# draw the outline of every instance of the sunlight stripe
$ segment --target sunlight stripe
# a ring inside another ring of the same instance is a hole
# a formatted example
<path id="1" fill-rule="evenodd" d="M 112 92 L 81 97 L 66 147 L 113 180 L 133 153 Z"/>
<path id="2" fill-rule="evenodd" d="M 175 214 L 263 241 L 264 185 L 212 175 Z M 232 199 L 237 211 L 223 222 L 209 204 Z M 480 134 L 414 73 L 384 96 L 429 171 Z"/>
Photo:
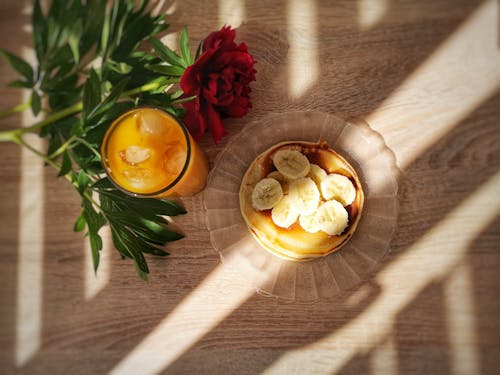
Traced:
<path id="1" fill-rule="evenodd" d="M 235 28 L 239 27 L 245 20 L 245 0 L 218 0 L 218 16 L 220 26 L 229 25 Z"/>
<path id="2" fill-rule="evenodd" d="M 371 353 L 369 358 L 370 364 L 371 375 L 399 375 L 397 345 L 396 345 L 394 336 L 389 334 L 381 343 L 374 347 Z"/>
<path id="3" fill-rule="evenodd" d="M 376 26 L 383 18 L 386 14 L 389 8 L 389 0 L 358 0 L 357 4 L 358 16 L 358 22 L 359 26 L 362 31 L 367 31 Z"/>
<path id="4" fill-rule="evenodd" d="M 112 242 L 110 230 L 108 226 L 105 226 L 99 232 L 103 241 L 103 248 L 100 253 L 100 258 L 99 267 L 96 274 L 94 271 L 91 248 L 90 247 L 90 241 L 86 238 L 84 251 L 85 257 L 85 274 L 84 295 L 86 301 L 90 301 L 99 294 L 99 292 L 103 290 L 109 282 L 110 278 L 110 265 L 111 261 L 110 257 L 112 252 L 111 248 Z"/>
<path id="5" fill-rule="evenodd" d="M 317 81 L 319 76 L 319 54 L 318 47 L 319 45 L 317 28 L 318 22 L 317 8 L 315 0 L 289 0 L 287 14 L 287 32 L 289 45 L 288 62 L 288 88 L 289 94 L 292 99 L 299 99 L 311 89 Z"/>
<path id="6" fill-rule="evenodd" d="M 449 351 L 452 374 L 462 375 L 476 374 L 480 374 L 480 354 L 477 347 L 478 341 L 476 335 L 477 326 L 472 276 L 470 266 L 468 262 L 463 262 L 450 276 L 445 284 L 445 300 L 447 331 L 449 339 L 450 351 Z"/>
<path id="7" fill-rule="evenodd" d="M 247 260 L 236 254 L 235 256 L 226 258 L 224 263 L 220 265 L 206 277 L 204 281 L 195 289 L 144 339 L 112 370 L 110 374 L 155 374 L 165 369 L 228 316 L 253 294 L 255 290 L 248 281 L 252 279 L 252 274 L 257 277 L 258 271 L 254 270 Z M 249 233 L 240 243 L 244 247 L 246 241 L 254 241 Z M 241 274 L 244 274 L 247 279 L 242 281 Z"/>
<path id="8" fill-rule="evenodd" d="M 18 273 L 16 337 L 16 364 L 21 367 L 39 350 L 41 343 L 42 315 L 43 281 L 44 233 L 44 220 L 43 215 L 44 199 L 44 184 L 43 163 L 40 158 L 25 148 L 21 149 L 21 163 L 19 217 Z M 42 149 L 43 143 L 37 135 L 24 136 L 24 140 L 37 149 Z M 33 123 L 35 119 L 30 111 L 23 111 L 22 120 L 23 127 Z M 22 55 L 27 61 L 32 61 L 34 57 L 32 51 L 24 49 Z M 23 90 L 23 102 L 29 100 L 29 92 Z"/>
<path id="9" fill-rule="evenodd" d="M 382 292 L 373 303 L 360 313 L 355 319 L 348 322 L 333 333 L 312 344 L 288 352 L 274 362 L 264 374 L 278 374 L 304 361 L 309 361 L 319 353 L 323 353 L 321 362 L 316 362 L 318 372 L 334 374 L 359 353 L 365 353 L 375 349 L 387 336 L 391 335 L 397 318 L 400 311 L 411 303 L 412 299 L 416 296 L 431 282 L 444 279 L 460 264 L 474 239 L 500 214 L 500 200 L 490 200 L 500 189 L 500 171 L 489 180 L 477 191 L 466 199 L 403 254 L 384 269 L 377 277 Z M 446 247 L 450 238 L 454 238 L 453 247 Z M 363 339 L 353 340 L 353 337 L 361 337 L 362 332 L 367 332 Z M 423 259 L 426 263 L 425 267 L 418 265 Z M 381 317 L 389 324 L 380 324 Z M 432 264 L 428 264 L 427 259 L 433 259 Z M 412 275 L 404 279 L 400 275 Z M 457 227 L 464 230 L 457 231 Z"/>
<path id="10" fill-rule="evenodd" d="M 398 158 L 398 163 L 403 169 L 466 117 L 500 87 L 500 50 L 498 46 L 497 26 L 498 20 L 498 2 L 490 0 L 484 3 L 412 74 L 383 102 L 377 110 L 366 118 L 370 125 L 385 136 L 387 143 L 395 152 Z"/>

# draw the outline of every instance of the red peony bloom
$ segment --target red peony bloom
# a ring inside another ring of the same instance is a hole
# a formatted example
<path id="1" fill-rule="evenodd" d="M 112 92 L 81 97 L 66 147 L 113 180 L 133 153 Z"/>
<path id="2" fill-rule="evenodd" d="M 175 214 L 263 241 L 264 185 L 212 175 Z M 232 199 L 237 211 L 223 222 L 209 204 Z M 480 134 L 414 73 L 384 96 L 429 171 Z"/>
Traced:
<path id="1" fill-rule="evenodd" d="M 234 42 L 236 31 L 225 25 L 220 31 L 212 33 L 204 40 L 201 54 L 194 64 L 188 67 L 181 78 L 180 85 L 186 97 L 197 95 L 195 100 L 182 104 L 186 110 L 184 122 L 194 138 L 200 139 L 209 128 L 213 138 L 216 144 L 226 133 L 220 117 L 243 117 L 252 106 L 249 95 L 251 91 L 249 83 L 255 80 L 254 58 L 248 53 L 246 44 L 242 43 L 238 45 Z"/>

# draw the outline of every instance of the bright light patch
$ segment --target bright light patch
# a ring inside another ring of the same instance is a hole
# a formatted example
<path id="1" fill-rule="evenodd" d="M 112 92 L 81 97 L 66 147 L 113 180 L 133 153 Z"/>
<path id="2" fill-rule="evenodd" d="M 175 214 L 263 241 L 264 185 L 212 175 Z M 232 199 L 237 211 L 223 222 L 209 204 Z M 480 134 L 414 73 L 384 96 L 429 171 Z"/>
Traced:
<path id="1" fill-rule="evenodd" d="M 167 5 L 167 9 L 164 9 L 165 7 L 166 0 L 159 0 L 152 6 L 154 6 L 151 12 L 154 16 L 162 14 L 165 15 L 172 15 L 177 9 L 177 1 L 173 1 L 171 2 Z"/>
<path id="2" fill-rule="evenodd" d="M 450 276 L 445 284 L 446 314 L 447 329 L 450 346 L 450 351 L 449 351 L 452 374 L 480 374 L 480 357 L 477 346 L 478 341 L 476 335 L 477 326 L 473 290 L 473 282 L 469 262 L 463 262 Z"/>
<path id="3" fill-rule="evenodd" d="M 362 31 L 366 31 L 372 28 L 378 24 L 387 12 L 389 4 L 388 5 L 388 0 L 358 0 L 357 5 L 358 3 L 357 11 L 358 9 L 358 22 L 359 26 Z"/>
<path id="4" fill-rule="evenodd" d="M 21 163 L 19 217 L 18 275 L 16 337 L 16 364 L 21 367 L 39 350 L 41 342 L 42 314 L 44 234 L 43 205 L 44 187 L 43 162 L 39 157 L 23 147 L 21 151 Z M 22 138 L 36 149 L 42 149 L 43 143 L 36 134 Z M 27 126 L 36 121 L 29 110 L 23 112 L 22 119 L 23 126 Z M 34 59 L 32 51 L 24 49 L 22 55 L 28 62 Z M 23 91 L 23 102 L 29 101 L 29 92 Z"/>
<path id="5" fill-rule="evenodd" d="M 385 338 L 383 342 L 376 346 L 370 354 L 370 367 L 371 371 L 370 374 L 377 375 L 398 375 L 399 373 L 397 347 L 394 336 L 390 335 Z"/>
<path id="6" fill-rule="evenodd" d="M 105 226 L 99 232 L 103 241 L 103 248 L 100 252 L 100 261 L 97 273 L 94 272 L 93 262 L 91 253 L 90 242 L 86 240 L 84 249 L 85 255 L 85 287 L 84 292 L 86 301 L 92 300 L 100 291 L 104 289 L 110 280 L 111 246 L 112 241 L 109 227 Z"/>
<path id="7" fill-rule="evenodd" d="M 226 258 L 224 263 L 220 265 L 188 296 L 137 346 L 112 370 L 110 374 L 149 374 L 158 373 L 166 368 L 228 316 L 255 292 L 249 283 L 241 279 L 241 274 L 245 274 L 251 280 L 252 272 L 256 272 L 249 263 L 242 262 L 241 256 L 235 256 Z M 238 244 L 245 247 L 245 241 L 253 241 L 252 237 L 249 235 Z M 240 268 L 246 263 L 247 270 Z"/>
<path id="8" fill-rule="evenodd" d="M 498 18 L 498 2 L 491 0 L 486 2 L 466 21 L 410 76 L 404 82 L 367 120 L 371 126 L 386 136 L 386 141 L 398 156 L 398 165 L 404 168 L 429 147 L 442 137 L 496 91 L 500 85 L 500 51 L 496 33 Z"/>
<path id="9" fill-rule="evenodd" d="M 373 350 L 390 335 L 394 327 L 388 322 L 395 322 L 399 312 L 403 309 L 431 282 L 438 280 L 445 280 L 448 274 L 452 273 L 465 256 L 471 243 L 491 221 L 495 219 L 500 212 L 500 200 L 490 200 L 500 189 L 500 171 L 474 193 L 470 196 L 396 260 L 391 263 L 376 277 L 383 293 L 356 318 L 332 334 L 311 345 L 287 353 L 274 363 L 273 368 L 289 368 L 296 360 L 296 356 L 306 358 L 322 349 L 326 354 L 324 368 L 318 368 L 319 372 L 336 373 L 352 358 L 358 353 Z M 474 323 L 472 318 L 466 318 L 464 331 L 450 335 L 450 346 L 455 350 L 454 359 L 474 345 L 475 339 L 472 333 Z M 467 368 L 476 368 L 477 351 L 465 358 L 469 363 Z M 328 355 L 328 348 L 333 351 L 332 344 L 343 346 L 340 343 L 349 343 L 342 350 Z M 469 311 L 471 307 L 470 296 L 464 296 L 465 305 L 460 312 Z M 467 277 L 459 274 L 459 283 L 464 287 L 469 288 Z M 360 332 L 369 332 L 363 340 L 352 341 L 352 337 L 359 337 Z M 458 315 L 450 319 L 454 329 L 458 329 Z M 453 246 L 449 246 L 450 238 L 453 238 Z M 388 324 L 380 324 L 380 317 Z M 426 261 L 425 267 L 417 263 Z M 460 362 L 453 365 L 453 368 L 460 366 Z M 412 275 L 412 277 L 401 277 L 401 275 Z M 426 260 L 432 259 L 432 265 Z M 460 319 L 465 316 L 461 312 Z"/>
<path id="10" fill-rule="evenodd" d="M 245 0 L 219 0 L 218 8 L 219 10 L 218 14 L 219 22 L 221 26 L 225 25 L 229 25 L 235 28 L 240 26 L 244 22 L 245 18 Z"/>
<path id="11" fill-rule="evenodd" d="M 288 63 L 288 72 L 289 94 L 292 99 L 298 99 L 308 92 L 313 86 L 317 82 L 319 74 L 319 60 L 317 27 L 318 21 L 316 4 L 314 0 L 289 0 L 287 5 L 288 7 L 287 17 L 288 29 L 287 28 L 289 46 Z"/>

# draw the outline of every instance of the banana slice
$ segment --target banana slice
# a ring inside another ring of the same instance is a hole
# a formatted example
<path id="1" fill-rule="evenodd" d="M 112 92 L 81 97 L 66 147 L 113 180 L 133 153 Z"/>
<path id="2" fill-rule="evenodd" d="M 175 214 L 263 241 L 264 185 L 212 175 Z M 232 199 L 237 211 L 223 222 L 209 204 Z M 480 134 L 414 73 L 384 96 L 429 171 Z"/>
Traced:
<path id="1" fill-rule="evenodd" d="M 282 228 L 287 228 L 291 226 L 298 218 L 299 214 L 297 210 L 293 206 L 291 197 L 289 195 L 285 195 L 273 208 L 271 212 L 272 220 L 276 225 Z"/>
<path id="2" fill-rule="evenodd" d="M 341 202 L 335 200 L 331 200 L 324 203 L 320 206 L 315 214 L 315 220 L 317 221 L 317 225 L 320 230 L 330 235 L 340 235 L 345 229 L 348 225 L 348 214 Z"/>
<path id="3" fill-rule="evenodd" d="M 298 212 L 303 215 L 309 215 L 313 213 L 317 208 L 319 204 L 320 200 L 320 193 L 315 183 L 311 178 L 306 177 L 304 178 L 300 178 L 291 182 L 289 190 L 289 196 L 291 197 L 293 205 Z"/>
<path id="4" fill-rule="evenodd" d="M 257 210 L 265 210 L 273 208 L 283 197 L 283 192 L 280 183 L 276 180 L 272 178 L 264 178 L 257 183 L 254 188 L 252 192 L 252 206 Z"/>
<path id="5" fill-rule="evenodd" d="M 325 177 L 326 179 L 327 175 L 326 171 L 316 164 L 311 163 L 310 167 L 310 171 L 308 175 L 308 177 L 312 178 L 315 183 L 316 183 L 319 188 L 321 183 L 321 182 Z"/>
<path id="6" fill-rule="evenodd" d="M 310 233 L 316 233 L 321 230 L 320 229 L 318 223 L 318 219 L 314 212 L 313 214 L 309 215 L 300 215 L 299 218 L 299 223 L 304 230 Z"/>
<path id="7" fill-rule="evenodd" d="M 305 177 L 309 173 L 310 169 L 310 164 L 306 156 L 296 150 L 285 149 L 279 150 L 273 155 L 272 159 L 275 166 L 279 172 L 289 179 L 295 179 Z"/>
<path id="8" fill-rule="evenodd" d="M 354 200 L 356 196 L 356 190 L 354 186 L 350 180 L 346 176 L 339 174 L 334 174 L 327 175 L 321 182 L 320 187 L 323 198 L 328 201 L 329 200 L 334 199 L 340 202 L 345 206 L 350 205 Z"/>
<path id="9" fill-rule="evenodd" d="M 277 170 L 269 173 L 266 177 L 267 178 L 272 178 L 278 181 L 280 184 L 282 188 L 284 194 L 288 194 L 290 181 L 282 174 L 278 171 Z"/>

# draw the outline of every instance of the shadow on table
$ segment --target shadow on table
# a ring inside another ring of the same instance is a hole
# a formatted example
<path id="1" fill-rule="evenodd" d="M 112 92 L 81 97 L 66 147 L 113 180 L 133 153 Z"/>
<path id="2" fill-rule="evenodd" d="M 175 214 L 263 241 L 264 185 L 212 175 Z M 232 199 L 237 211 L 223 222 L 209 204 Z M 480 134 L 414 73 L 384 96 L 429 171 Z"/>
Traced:
<path id="1" fill-rule="evenodd" d="M 487 373 L 498 366 L 496 342 L 500 339 L 500 332 L 498 328 L 499 302 L 493 302 L 500 291 L 500 287 L 494 287 L 499 274 L 495 266 L 500 260 L 497 252 L 484 253 L 500 240 L 499 222 L 497 218 L 479 235 L 462 260 L 442 278 L 430 280 L 398 313 L 393 322 L 380 315 L 380 323 L 393 326 L 378 344 L 364 351 L 358 351 L 339 372 L 345 374 L 367 373 L 375 366 L 379 366 L 377 359 L 393 355 L 396 373 L 428 371 L 440 373 L 452 373 L 453 362 L 450 353 L 457 355 L 450 345 L 450 325 L 444 289 L 455 271 L 462 264 L 469 266 L 471 275 L 469 295 L 473 296 L 472 309 L 476 323 L 471 334 L 477 338 L 470 346 L 477 351 L 478 368 Z M 309 305 L 285 305 L 256 295 L 250 298 L 188 351 L 165 369 L 164 374 L 186 373 L 207 369 L 207 374 L 235 370 L 236 364 L 251 360 L 252 365 L 245 367 L 250 373 L 260 373 L 271 366 L 290 350 L 297 350 L 330 335 L 349 324 L 374 303 L 382 290 L 376 283 L 376 273 L 363 300 L 353 304 L 349 300 L 363 285 L 336 300 Z M 497 166 L 499 134 L 496 129 L 500 94 L 495 94 L 411 164 L 400 176 L 400 213 L 397 231 L 391 245 L 392 250 L 378 272 L 382 271 L 403 256 L 407 250 L 430 231 L 467 198 L 499 171 Z M 470 190 L 464 191 L 463 186 L 469 186 Z M 472 181 L 471 171 L 476 171 Z"/>
<path id="2" fill-rule="evenodd" d="M 358 115 L 369 114 L 400 85 L 407 76 L 402 73 L 414 70 L 471 12 L 477 3 L 468 1 L 450 10 L 455 15 L 438 24 L 428 16 L 430 8 L 444 13 L 443 4 L 430 2 L 408 5 L 390 2 L 387 13 L 372 29 L 362 33 L 357 26 L 355 3 L 347 2 L 331 7 L 326 3 L 318 6 L 318 38 L 320 42 L 330 35 L 339 35 L 328 44 L 319 44 L 320 78 L 300 99 L 287 99 L 287 87 L 277 83 L 285 82 L 287 53 L 286 32 L 275 29 L 274 24 L 286 24 L 286 2 L 280 1 L 274 6 L 282 12 L 277 14 L 261 14 L 257 2 L 247 7 L 247 21 L 238 34 L 241 40 L 248 40 L 250 33 L 260 30 L 249 46 L 258 60 L 259 79 L 254 86 L 254 109 L 245 122 L 269 112 L 295 109 L 317 109 L 340 114 Z M 63 240 L 55 247 L 52 236 L 45 257 L 43 288 L 43 325 L 41 350 L 25 365 L 12 371 L 23 373 L 61 372 L 76 373 L 103 373 L 111 370 L 183 300 L 218 264 L 217 256 L 200 251 L 209 240 L 203 223 L 199 222 L 186 229 L 199 245 L 200 254 L 191 257 L 186 254 L 192 250 L 180 247 L 168 262 L 152 261 L 153 274 L 158 278 L 148 284 L 139 284 L 128 263 L 113 262 L 109 284 L 91 301 L 84 301 L 82 241 L 79 236 L 69 237 L 79 242 L 70 246 Z M 250 298 L 173 363 L 164 369 L 164 373 L 184 373 L 198 370 L 207 373 L 236 372 L 241 361 L 252 361 L 251 373 L 259 373 L 270 367 L 291 349 L 299 349 L 336 332 L 353 321 L 376 301 L 382 290 L 374 280 L 359 286 L 369 291 L 361 301 L 351 302 L 356 290 L 333 301 L 310 305 L 280 304 L 256 295 Z M 387 267 L 430 230 L 456 206 L 497 171 L 493 155 L 479 151 L 495 133 L 499 95 L 479 108 L 404 171 L 399 182 L 401 202 L 399 226 L 392 245 L 392 252 L 382 266 Z M 414 370 L 420 360 L 429 360 L 433 365 L 432 369 L 450 373 L 449 334 L 443 299 L 445 280 L 432 280 L 398 314 L 389 337 L 368 350 L 358 353 L 341 369 L 342 373 L 370 372 L 377 349 L 390 339 L 397 351 L 396 368 L 403 373 Z M 475 301 L 474 308 L 478 316 L 476 334 L 481 345 L 492 345 L 479 353 L 482 370 L 490 369 L 499 362 L 494 356 L 494 346 L 498 340 L 498 307 L 492 300 L 499 290 L 484 291 L 481 285 L 491 287 L 498 276 L 490 265 L 498 260 L 498 254 L 487 254 L 488 263 L 477 255 L 487 238 L 498 242 L 498 220 L 472 245 L 466 260 L 470 260 Z M 57 202 L 55 191 L 60 188 L 51 175 L 45 195 L 49 204 L 45 206 L 46 231 L 57 237 L 48 224 L 62 211 L 65 219 L 78 211 L 78 203 Z M 216 9 L 207 5 L 192 9 L 180 3 L 175 25 L 189 24 L 190 19 L 208 19 L 203 12 L 213 13 Z M 16 271 L 4 276 L 13 287 L 3 297 L 13 305 L 16 299 Z M 412 348 L 422 348 L 430 343 L 441 350 L 423 358 L 412 355 Z M 199 199 L 185 200 L 189 210 L 201 209 Z M 416 48 L 415 38 L 427 38 L 426 48 Z M 471 184 L 469 172 L 475 167 L 482 171 Z M 382 55 L 395 56 L 394 50 L 402 57 L 383 62 Z M 15 332 L 13 328 L 4 339 L 13 344 Z M 439 186 L 439 194 L 429 194 L 428 186 Z M 432 332 L 420 332 L 420 327 L 436 327 Z M 242 121 L 238 120 L 230 125 L 235 132 Z M 473 139 L 473 144 L 463 144 L 461 139 Z M 470 191 L 462 191 L 461 185 L 473 187 Z M 220 150 L 227 143 L 226 139 L 214 150 Z M 5 317 L 14 326 L 16 317 Z M 57 228 L 66 228 L 68 224 L 58 223 Z M 474 121 L 484 121 L 484 126 L 477 126 Z M 398 20 L 406 23 L 403 32 Z M 421 211 L 419 207 L 429 207 L 429 212 Z M 471 134 L 478 129 L 484 129 L 480 134 Z M 490 110 L 495 116 L 484 116 Z M 215 28 L 207 24 L 206 31 Z M 406 69 L 394 69 L 403 64 Z"/>
<path id="3" fill-rule="evenodd" d="M 500 257 L 492 249 L 491 243 L 498 243 L 500 235 L 500 216 L 479 234 L 469 248 L 468 253 L 454 269 L 442 279 L 433 280 L 399 312 L 390 332 L 381 342 L 368 350 L 357 354 L 350 359 L 337 374 L 369 374 L 374 367 L 385 372 L 405 374 L 412 373 L 429 373 L 450 374 L 465 370 L 465 373 L 495 374 L 498 368 L 498 344 L 500 337 L 498 318 L 500 311 L 500 303 L 497 297 L 500 288 L 492 288 L 499 276 Z M 453 321 L 453 310 L 446 306 L 446 290 L 453 281 L 455 273 L 465 272 L 466 278 L 470 277 L 471 285 L 459 285 L 466 288 L 464 294 L 472 299 L 457 300 L 453 302 L 471 309 L 467 321 Z M 464 351 L 454 350 L 450 337 L 456 336 L 457 332 L 464 332 L 467 336 L 461 337 L 462 343 L 471 345 Z"/>

